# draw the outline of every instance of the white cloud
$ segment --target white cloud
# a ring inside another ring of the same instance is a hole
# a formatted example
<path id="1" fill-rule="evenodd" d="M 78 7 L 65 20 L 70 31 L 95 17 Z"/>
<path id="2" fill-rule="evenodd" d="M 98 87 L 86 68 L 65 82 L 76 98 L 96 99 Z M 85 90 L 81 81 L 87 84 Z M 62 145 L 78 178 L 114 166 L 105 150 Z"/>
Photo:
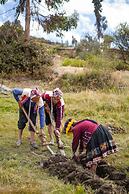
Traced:
<path id="1" fill-rule="evenodd" d="M 4 25 L 3 24 L 3 22 L 0 22 L 0 26 Z"/>
<path id="2" fill-rule="evenodd" d="M 117 1 L 115 0 L 114 3 L 104 2 L 103 5 L 103 14 L 105 15 L 108 22 L 108 28 L 113 31 L 114 31 L 117 26 L 121 23 L 125 23 L 125 22 L 129 23 L 129 4 L 127 4 L 125 0 L 117 0 Z"/>
<path id="3" fill-rule="evenodd" d="M 71 14 L 72 12 L 73 14 L 73 10 L 77 10 L 79 13 L 84 14 L 82 13 L 92 14 L 94 9 L 94 7 L 92 1 L 93 0 L 70 0 L 70 2 L 66 3 L 65 3 L 64 7 L 67 12 Z"/>

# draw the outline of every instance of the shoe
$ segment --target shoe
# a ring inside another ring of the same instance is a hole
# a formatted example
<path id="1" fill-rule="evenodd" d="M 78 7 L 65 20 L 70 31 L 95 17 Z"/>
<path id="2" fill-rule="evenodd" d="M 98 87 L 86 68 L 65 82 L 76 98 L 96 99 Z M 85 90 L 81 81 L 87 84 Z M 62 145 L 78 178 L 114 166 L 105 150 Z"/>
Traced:
<path id="1" fill-rule="evenodd" d="M 54 145 L 54 139 L 50 139 L 52 140 L 49 142 L 49 145 Z"/>
<path id="2" fill-rule="evenodd" d="M 58 142 L 58 147 L 59 149 L 63 149 L 64 147 L 63 143 L 60 139 Z"/>
<path id="3" fill-rule="evenodd" d="M 19 139 L 16 143 L 17 146 L 20 146 L 22 143 L 21 139 L 20 141 Z"/>
<path id="4" fill-rule="evenodd" d="M 38 147 L 36 143 L 34 142 L 30 144 L 32 145 L 31 146 L 36 149 L 38 149 Z"/>
<path id="5" fill-rule="evenodd" d="M 59 151 L 62 156 L 66 156 L 64 149 L 59 149 Z"/>

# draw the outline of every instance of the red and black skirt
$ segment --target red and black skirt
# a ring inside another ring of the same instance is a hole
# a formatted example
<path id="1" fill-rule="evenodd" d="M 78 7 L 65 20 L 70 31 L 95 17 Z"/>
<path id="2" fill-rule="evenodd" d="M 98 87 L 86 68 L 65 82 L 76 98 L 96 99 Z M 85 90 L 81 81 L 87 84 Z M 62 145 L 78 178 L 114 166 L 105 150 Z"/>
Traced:
<path id="1" fill-rule="evenodd" d="M 102 125 L 99 125 L 97 129 L 93 134 L 90 140 L 87 145 L 86 149 L 86 153 L 81 156 L 80 157 L 80 161 L 82 164 L 83 165 L 87 167 L 91 167 L 93 164 L 97 164 L 100 161 L 105 157 L 109 155 L 118 151 L 117 147 L 113 139 L 111 134 L 107 128 Z"/>

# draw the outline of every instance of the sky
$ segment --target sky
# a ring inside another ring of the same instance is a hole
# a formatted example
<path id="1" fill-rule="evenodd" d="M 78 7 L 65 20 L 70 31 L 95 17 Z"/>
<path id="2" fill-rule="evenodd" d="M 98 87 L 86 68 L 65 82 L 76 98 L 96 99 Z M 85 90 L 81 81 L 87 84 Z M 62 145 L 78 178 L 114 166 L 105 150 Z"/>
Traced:
<path id="1" fill-rule="evenodd" d="M 67 40 L 71 45 L 72 36 L 74 36 L 77 40 L 78 41 L 83 38 L 86 33 L 88 33 L 92 35 L 92 36 L 96 36 L 95 18 L 94 11 L 94 6 L 92 2 L 92 0 L 71 0 L 67 3 L 65 3 L 62 9 L 66 10 L 67 14 L 70 15 L 76 10 L 79 14 L 79 20 L 77 28 L 68 32 L 63 32 L 64 36 L 62 40 L 53 33 L 48 34 L 44 33 L 42 27 L 37 24 L 37 23 L 33 21 L 31 22 L 31 26 L 30 35 L 37 37 L 44 38 L 55 42 L 59 42 L 63 41 L 65 43 Z M 102 4 L 102 16 L 105 16 L 108 22 L 108 27 L 106 31 L 105 30 L 105 34 L 112 34 L 116 29 L 119 24 L 127 22 L 129 25 L 129 0 L 104 0 Z M 18 1 L 11 0 L 7 0 L 9 1 L 4 5 L 0 5 L 0 25 L 1 25 L 8 20 L 13 21 L 14 19 L 15 9 L 13 9 L 17 4 Z M 44 7 L 44 0 L 42 0 L 42 2 L 39 7 L 41 13 L 47 10 Z M 24 22 L 25 18 L 22 14 L 19 18 L 24 29 Z M 50 12 L 46 12 L 47 15 Z"/>

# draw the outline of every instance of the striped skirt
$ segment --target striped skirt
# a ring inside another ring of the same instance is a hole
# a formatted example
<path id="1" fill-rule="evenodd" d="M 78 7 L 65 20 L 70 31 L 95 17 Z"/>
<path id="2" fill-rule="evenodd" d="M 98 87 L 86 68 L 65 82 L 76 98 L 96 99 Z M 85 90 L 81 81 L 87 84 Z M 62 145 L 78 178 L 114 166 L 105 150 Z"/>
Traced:
<path id="1" fill-rule="evenodd" d="M 94 164 L 96 164 L 100 161 L 106 156 L 116 152 L 117 151 L 118 151 L 117 147 L 113 139 L 111 134 L 110 133 L 107 128 L 102 125 L 99 125 L 96 131 L 95 131 L 87 145 L 86 149 L 86 153 L 81 155 L 80 158 L 80 162 L 81 162 L 83 166 L 90 167 Z"/>

